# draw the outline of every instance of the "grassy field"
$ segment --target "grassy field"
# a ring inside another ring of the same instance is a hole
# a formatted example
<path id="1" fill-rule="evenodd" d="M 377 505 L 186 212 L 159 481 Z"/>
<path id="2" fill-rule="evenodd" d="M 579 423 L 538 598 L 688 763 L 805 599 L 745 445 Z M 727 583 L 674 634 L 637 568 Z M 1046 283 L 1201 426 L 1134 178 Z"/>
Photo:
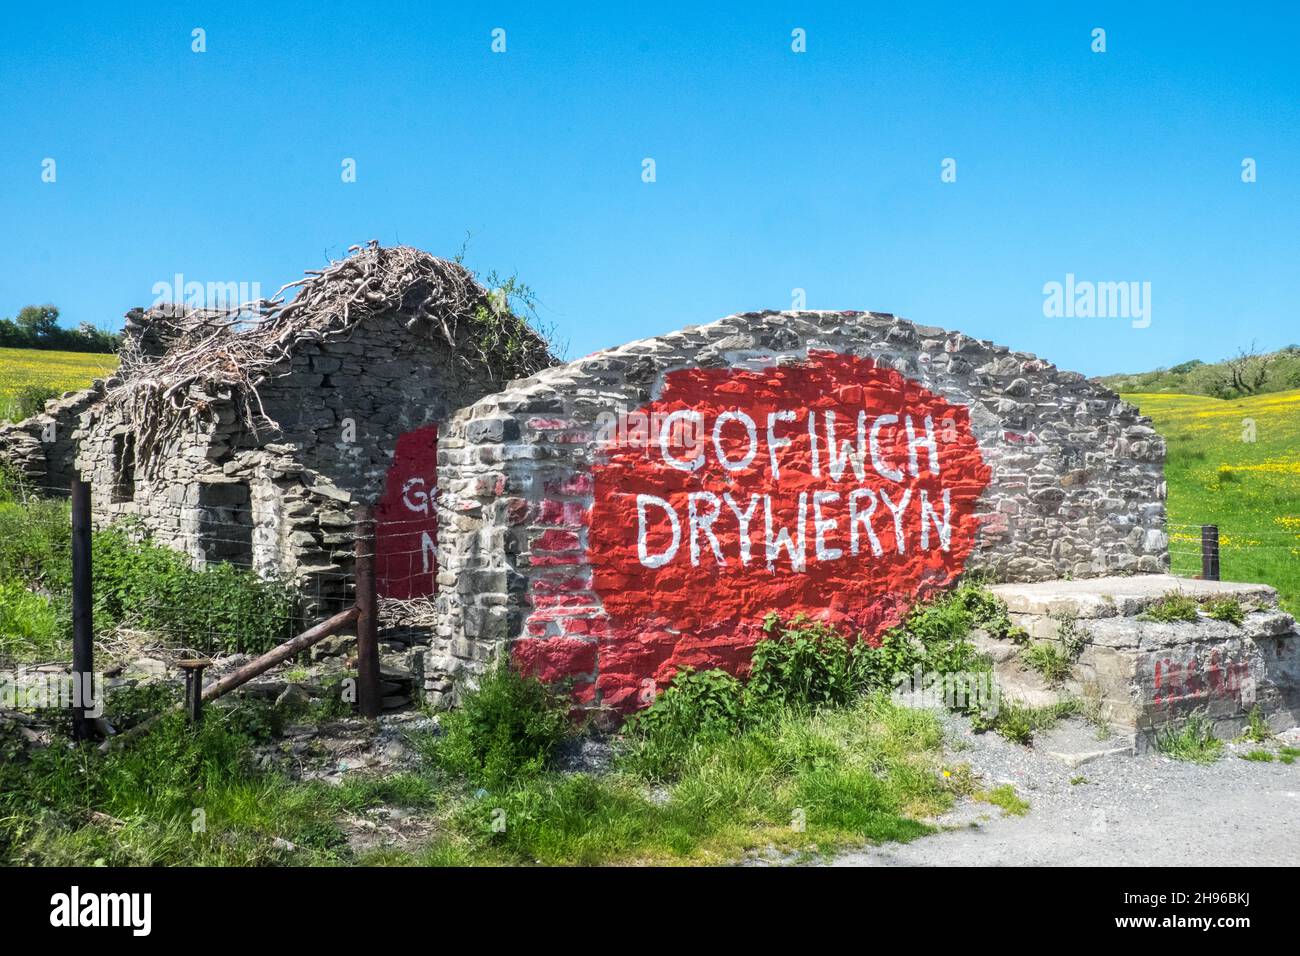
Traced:
<path id="1" fill-rule="evenodd" d="M 16 398 L 22 389 L 28 386 L 46 387 L 60 393 L 87 387 L 93 379 L 110 373 L 117 367 L 117 357 L 111 354 L 0 348 L 0 420 L 6 420 L 12 417 L 16 408 Z"/>
<path id="2" fill-rule="evenodd" d="M 1223 400 L 1197 395 L 1134 393 L 1122 395 L 1150 418 L 1169 444 L 1166 468 L 1171 556 L 1175 573 L 1194 575 L 1200 571 L 1200 523 L 1216 524 L 1220 527 L 1221 575 L 1225 580 L 1261 582 L 1277 587 L 1288 612 L 1300 614 L 1300 388 L 1247 398 Z"/>

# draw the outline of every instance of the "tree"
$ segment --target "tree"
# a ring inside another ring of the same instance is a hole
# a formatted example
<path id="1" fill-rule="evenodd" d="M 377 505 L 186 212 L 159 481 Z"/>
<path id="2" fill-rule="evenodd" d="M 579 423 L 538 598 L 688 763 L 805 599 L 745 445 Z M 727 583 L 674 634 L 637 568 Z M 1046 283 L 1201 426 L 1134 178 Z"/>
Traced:
<path id="1" fill-rule="evenodd" d="M 48 337 L 56 333 L 59 314 L 58 308 L 51 304 L 43 305 L 30 305 L 21 309 L 16 318 L 16 323 L 30 335 L 35 337 L 42 338 Z"/>
<path id="2" fill-rule="evenodd" d="M 95 327 L 85 321 L 74 330 L 58 326 L 59 309 L 51 304 L 40 305 L 29 305 L 20 310 L 16 319 L 0 318 L 0 347 L 23 348 L 109 353 L 115 352 L 120 344 L 121 336 Z"/>
<path id="3" fill-rule="evenodd" d="M 1256 395 L 1267 383 L 1274 355 L 1261 353 L 1253 340 L 1248 348 L 1240 349 L 1237 355 L 1224 361 L 1220 366 L 1214 381 L 1215 391 L 1226 396 Z"/>

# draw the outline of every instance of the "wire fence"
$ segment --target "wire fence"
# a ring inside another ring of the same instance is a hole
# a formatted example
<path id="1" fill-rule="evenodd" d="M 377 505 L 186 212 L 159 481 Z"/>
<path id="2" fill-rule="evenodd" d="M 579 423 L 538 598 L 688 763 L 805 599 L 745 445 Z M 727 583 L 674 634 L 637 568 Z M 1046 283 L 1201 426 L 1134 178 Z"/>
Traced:
<path id="1" fill-rule="evenodd" d="M 322 526 L 318 516 L 295 502 L 257 502 L 212 505 L 196 500 L 168 503 L 153 514 L 150 501 L 114 502 L 111 489 L 95 493 L 95 640 L 107 645 L 132 642 L 165 645 L 205 655 L 266 650 L 356 603 L 354 560 L 358 528 L 353 524 Z M 1262 580 L 1258 565 L 1266 562 L 1282 580 L 1261 581 L 1293 590 L 1300 585 L 1300 520 L 1297 528 L 1217 526 L 1217 537 L 1207 538 L 1202 523 L 1166 521 L 1171 574 L 1185 578 L 1203 577 L 1212 565 L 1221 577 Z M 436 517 L 431 510 L 410 516 L 384 515 L 362 530 L 373 534 L 381 598 L 387 590 L 427 602 L 419 613 L 398 614 L 405 624 L 432 625 L 437 570 Z M 10 489 L 13 498 L 43 507 L 70 501 L 69 487 L 21 481 Z M 58 593 L 47 581 L 37 581 L 36 588 Z"/>
<path id="2" fill-rule="evenodd" d="M 205 656 L 235 653 L 260 653 L 357 604 L 356 555 L 359 538 L 375 553 L 386 583 L 406 584 L 401 593 L 432 597 L 437 568 L 433 514 L 322 526 L 318 514 L 297 512 L 286 503 L 206 506 L 195 502 L 171 503 L 153 515 L 149 501 L 115 502 L 106 493 L 94 495 L 93 578 L 94 637 L 103 650 L 158 647 Z M 10 549 L 12 560 L 0 560 L 0 573 L 13 574 L 15 562 L 25 588 L 49 600 L 56 613 L 66 618 L 72 605 L 67 564 L 72 525 L 69 487 L 25 482 L 9 486 L 9 497 L 25 505 L 31 541 Z M 397 626 L 408 630 L 430 616 L 432 605 L 405 610 Z"/>

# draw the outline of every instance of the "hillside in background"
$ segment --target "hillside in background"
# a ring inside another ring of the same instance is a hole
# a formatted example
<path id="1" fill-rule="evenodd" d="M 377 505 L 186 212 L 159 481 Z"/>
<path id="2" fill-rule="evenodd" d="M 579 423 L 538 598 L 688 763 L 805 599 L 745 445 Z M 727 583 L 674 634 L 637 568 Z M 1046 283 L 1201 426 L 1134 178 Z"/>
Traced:
<path id="1" fill-rule="evenodd" d="M 1185 394 L 1126 393 L 1121 397 L 1140 408 L 1167 441 L 1168 525 L 1173 572 L 1189 577 L 1200 573 L 1200 525 L 1217 524 L 1220 529 L 1222 579 L 1265 583 L 1277 588 L 1287 611 L 1300 614 L 1300 388 L 1232 400 Z"/>
<path id="2" fill-rule="evenodd" d="M 1300 387 L 1300 345 L 1291 345 L 1276 352 L 1264 353 L 1245 348 L 1235 356 L 1209 364 L 1198 359 L 1173 366 L 1140 373 L 1124 373 L 1098 377 L 1097 381 L 1119 393 L 1147 393 L 1201 395 L 1225 399 L 1283 391 Z"/>
<path id="3" fill-rule="evenodd" d="M 25 349 L 0 348 L 0 422 L 24 418 L 40 410 L 46 399 L 56 397 L 66 391 L 79 390 L 88 387 L 93 379 L 111 374 L 117 367 L 118 357 L 111 354 Z"/>

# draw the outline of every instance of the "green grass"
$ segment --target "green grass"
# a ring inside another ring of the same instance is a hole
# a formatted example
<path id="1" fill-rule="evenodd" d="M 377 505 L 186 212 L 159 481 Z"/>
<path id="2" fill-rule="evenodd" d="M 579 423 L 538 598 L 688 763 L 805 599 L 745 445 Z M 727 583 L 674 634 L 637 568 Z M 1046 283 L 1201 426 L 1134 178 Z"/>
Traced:
<path id="1" fill-rule="evenodd" d="M 1258 706 L 1254 706 L 1248 716 L 1248 725 L 1241 738 L 1255 743 L 1263 743 L 1269 740 L 1274 736 L 1267 722 Z"/>
<path id="2" fill-rule="evenodd" d="M 1261 749 L 1256 749 L 1244 754 L 1240 755 L 1242 759 L 1254 762 L 1272 762 L 1275 758 L 1273 753 L 1269 751 Z"/>
<path id="3" fill-rule="evenodd" d="M 20 411 L 19 398 L 24 389 L 33 388 L 47 389 L 56 395 L 88 387 L 94 378 L 106 376 L 116 369 L 118 360 L 115 355 L 44 350 L 0 348 L 0 421 L 16 417 Z"/>
<path id="4" fill-rule="evenodd" d="M 352 780 L 339 787 L 293 782 L 253 764 L 247 727 L 262 725 L 240 709 L 212 708 L 198 732 L 173 715 L 127 748 L 103 755 L 93 748 L 50 747 L 28 762 L 0 762 L 0 862 L 45 865 L 507 864 L 718 863 L 767 847 L 798 853 L 823 853 L 839 847 L 886 840 L 908 840 L 933 830 L 923 819 L 950 807 L 957 790 L 941 772 L 941 726 L 935 714 L 903 708 L 881 695 L 817 713 L 781 712 L 739 734 L 698 749 L 684 759 L 673 782 L 655 789 L 626 766 L 605 777 L 540 772 L 485 792 L 427 759 L 416 771 L 392 777 Z M 346 844 L 342 819 L 377 805 L 411 807 L 434 822 L 431 838 L 423 845 L 390 846 L 356 857 Z M 994 801 L 1014 813 L 1016 805 L 994 790 Z"/>
<path id="5" fill-rule="evenodd" d="M 1035 735 L 1053 728 L 1059 721 L 1070 717 L 1081 716 L 1092 719 L 1084 702 L 1074 698 L 1068 698 L 1052 705 L 1036 708 L 1005 700 L 1001 701 L 996 715 L 975 712 L 971 716 L 973 729 L 979 732 L 993 730 L 1008 741 L 1026 746 L 1031 744 Z"/>
<path id="6" fill-rule="evenodd" d="M 976 793 L 974 798 L 1002 808 L 1007 815 L 1024 816 L 1030 808 L 1030 804 L 1018 796 L 1012 784 L 1005 784 L 996 788 Z"/>
<path id="7" fill-rule="evenodd" d="M 1218 524 L 1220 531 L 1221 575 L 1224 580 L 1266 583 L 1278 589 L 1283 608 L 1296 615 L 1300 613 L 1300 388 L 1245 399 L 1223 400 L 1188 394 L 1127 393 L 1123 397 L 1140 408 L 1167 441 L 1166 473 L 1172 571 L 1189 576 L 1201 573 L 1200 524 Z"/>
<path id="8" fill-rule="evenodd" d="M 651 799 L 640 776 L 625 770 L 608 777 L 546 775 L 481 799 L 461 802 L 450 818 L 452 836 L 473 858 L 505 863 L 577 864 L 722 862 L 735 859 L 748 850 L 772 847 L 796 852 L 887 840 L 908 840 L 933 829 L 916 817 L 940 812 L 951 804 L 952 795 L 938 769 L 942 729 L 933 715 L 896 706 L 883 697 L 873 697 L 847 708 L 808 714 L 780 714 L 767 723 L 693 751 L 683 760 L 676 778 L 657 799 Z"/>
<path id="9" fill-rule="evenodd" d="M 1059 684 L 1071 675 L 1072 661 L 1065 651 L 1056 643 L 1045 641 L 1034 644 L 1020 654 L 1025 664 L 1037 672 L 1050 684 Z"/>
<path id="10" fill-rule="evenodd" d="M 1212 721 L 1202 715 L 1196 714 L 1186 720 L 1180 728 L 1168 727 L 1156 737 L 1156 749 L 1173 759 L 1190 762 L 1206 764 L 1214 762 L 1223 754 L 1224 742 L 1214 737 Z"/>

